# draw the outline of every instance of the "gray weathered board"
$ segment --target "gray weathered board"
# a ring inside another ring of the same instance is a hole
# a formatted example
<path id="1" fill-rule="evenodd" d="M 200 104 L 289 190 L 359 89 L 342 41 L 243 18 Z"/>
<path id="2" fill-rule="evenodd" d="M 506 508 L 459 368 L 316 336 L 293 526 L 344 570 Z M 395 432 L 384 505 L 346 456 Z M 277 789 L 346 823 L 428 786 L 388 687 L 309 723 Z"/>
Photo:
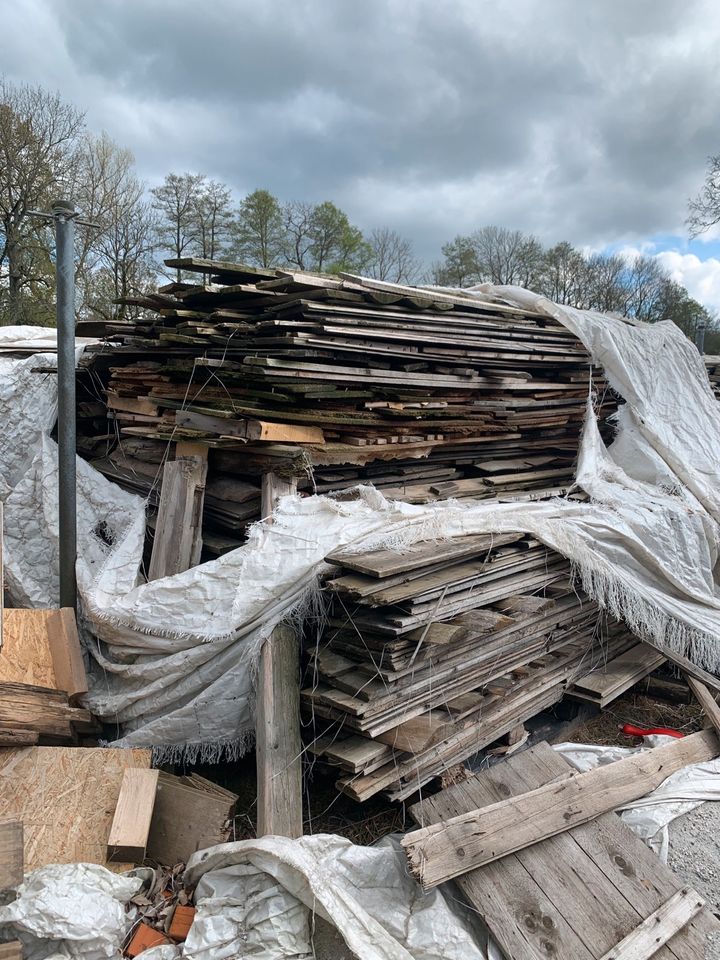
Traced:
<path id="1" fill-rule="evenodd" d="M 609 813 L 455 879 L 466 900 L 476 909 L 507 956 L 515 960 L 599 960 L 682 887 L 678 879 L 614 813 Z M 411 814 L 419 824 L 429 825 L 525 792 L 572 773 L 569 764 L 544 741 L 463 783 L 459 783 L 411 807 Z M 720 931 L 720 925 L 705 908 L 655 954 L 657 960 L 703 960 L 707 934 Z"/>

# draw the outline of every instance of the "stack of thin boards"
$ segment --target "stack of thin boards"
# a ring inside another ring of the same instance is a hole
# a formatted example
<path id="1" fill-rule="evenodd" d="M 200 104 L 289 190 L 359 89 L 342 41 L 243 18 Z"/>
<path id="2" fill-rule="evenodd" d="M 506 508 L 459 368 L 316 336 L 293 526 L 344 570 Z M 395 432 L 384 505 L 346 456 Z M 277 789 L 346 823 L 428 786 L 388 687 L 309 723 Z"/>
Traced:
<path id="1" fill-rule="evenodd" d="M 269 471 L 285 479 L 298 478 L 300 492 L 336 492 L 370 482 L 392 497 L 420 503 L 452 497 L 538 498 L 565 493 L 572 483 L 579 436 L 592 376 L 600 419 L 615 410 L 615 401 L 581 343 L 554 319 L 495 300 L 437 289 L 405 287 L 351 276 L 329 277 L 189 258 L 167 264 L 201 276 L 201 283 L 171 283 L 156 294 L 133 301 L 147 311 L 135 324 L 94 325 L 85 332 L 105 333 L 109 340 L 87 354 L 80 376 L 79 450 L 112 479 L 142 494 L 156 496 L 159 465 L 175 441 L 201 442 L 210 448 L 205 529 L 210 542 L 242 543 L 246 524 L 259 517 L 259 479 Z"/>
<path id="2" fill-rule="evenodd" d="M 720 400 L 720 357 L 706 355 L 703 357 L 711 387 L 717 399 Z"/>
<path id="3" fill-rule="evenodd" d="M 362 802 L 380 791 L 394 800 L 406 799 L 427 783 L 561 699 L 572 683 L 632 649 L 631 672 L 638 680 L 657 666 L 658 657 L 641 657 L 637 641 L 622 623 L 609 622 L 572 581 L 569 562 L 536 540 L 519 534 L 461 536 L 444 542 L 423 542 L 398 550 L 378 550 L 362 553 L 338 552 L 325 559 L 338 567 L 323 586 L 329 604 L 326 624 L 313 648 L 303 699 L 310 752 L 340 768 L 339 790 Z"/>

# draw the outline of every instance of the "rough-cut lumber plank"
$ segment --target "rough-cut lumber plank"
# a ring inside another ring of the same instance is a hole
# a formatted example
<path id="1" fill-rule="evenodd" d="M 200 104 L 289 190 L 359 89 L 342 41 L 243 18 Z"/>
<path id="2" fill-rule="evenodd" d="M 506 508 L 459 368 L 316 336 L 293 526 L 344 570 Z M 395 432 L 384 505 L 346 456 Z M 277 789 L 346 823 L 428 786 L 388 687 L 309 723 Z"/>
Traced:
<path id="1" fill-rule="evenodd" d="M 17 887 L 22 882 L 24 866 L 23 839 L 23 825 L 21 821 L 16 820 L 0 821 L 0 890 Z"/>
<path id="2" fill-rule="evenodd" d="M 712 694 L 704 684 L 690 675 L 686 675 L 687 682 L 694 695 L 700 704 L 707 719 L 718 734 L 720 736 L 720 708 Z"/>
<path id="3" fill-rule="evenodd" d="M 699 667 L 687 658 L 680 654 L 664 647 L 649 640 L 645 640 L 648 644 L 654 647 L 659 651 L 670 661 L 682 670 L 687 676 L 691 676 L 719 694 L 720 692 L 720 678 L 716 677 Z"/>
<path id="4" fill-rule="evenodd" d="M 277 835 L 295 838 L 303 835 L 302 806 L 302 784 L 299 683 L 299 643 L 294 631 L 287 624 L 279 624 L 262 646 L 258 680 L 256 718 L 256 744 L 258 791 L 258 836 Z"/>
<path id="5" fill-rule="evenodd" d="M 202 545 L 201 532 L 207 462 L 195 457 L 169 461 L 165 465 L 157 521 L 148 577 L 150 581 L 173 575 L 188 569 L 199 562 Z"/>
<path id="6" fill-rule="evenodd" d="M 666 657 L 657 650 L 643 643 L 639 643 L 603 666 L 575 682 L 568 692 L 568 696 L 575 699 L 584 699 L 603 707 L 640 681 L 655 669 L 664 663 Z"/>
<path id="7" fill-rule="evenodd" d="M 558 784 L 548 784 L 526 794 L 458 817 L 445 823 L 408 834 L 402 841 L 413 873 L 424 887 L 428 888 L 585 822 L 645 795 L 682 767 L 716 758 L 720 749 L 715 731 L 709 729 L 674 742 L 571 777 Z"/>
<path id="8" fill-rule="evenodd" d="M 50 863 L 67 863 L 86 862 L 106 865 L 115 872 L 128 869 L 131 864 L 106 864 L 107 840 L 125 769 L 129 767 L 150 767 L 151 750 L 59 747 L 52 746 L 0 750 L 0 819 L 23 820 L 25 868 L 28 872 Z"/>
<path id="9" fill-rule="evenodd" d="M 706 903 L 693 889 L 684 888 L 676 893 L 664 904 L 648 917 L 612 949 L 602 956 L 601 960 L 649 960 L 701 911 Z"/>
<path id="10" fill-rule="evenodd" d="M 147 849 L 147 856 L 163 865 L 170 866 L 187 861 L 195 851 L 228 841 L 227 824 L 233 814 L 237 796 L 212 784 L 213 791 L 203 785 L 207 782 L 195 775 L 189 778 L 181 778 L 161 771 L 158 781 L 157 790 Z"/>
<path id="11" fill-rule="evenodd" d="M 141 863 L 145 855 L 155 801 L 159 770 L 130 768 L 125 770 L 108 840 L 107 853 L 107 861 Z"/>
<path id="12" fill-rule="evenodd" d="M 237 420 L 203 414 L 193 411 L 178 411 L 176 413 L 176 421 L 179 426 L 207 431 L 228 437 L 237 437 L 251 441 L 260 441 L 284 443 L 324 443 L 324 434 L 322 428 L 315 426 L 278 423 L 252 418 Z"/>
<path id="13" fill-rule="evenodd" d="M 66 692 L 71 703 L 87 692 L 87 679 L 82 654 L 81 646 L 77 628 L 75 611 L 71 608 L 61 608 L 57 610 L 46 611 L 50 614 L 48 618 L 48 639 L 57 689 Z M 36 613 L 41 611 L 23 611 L 27 613 Z"/>

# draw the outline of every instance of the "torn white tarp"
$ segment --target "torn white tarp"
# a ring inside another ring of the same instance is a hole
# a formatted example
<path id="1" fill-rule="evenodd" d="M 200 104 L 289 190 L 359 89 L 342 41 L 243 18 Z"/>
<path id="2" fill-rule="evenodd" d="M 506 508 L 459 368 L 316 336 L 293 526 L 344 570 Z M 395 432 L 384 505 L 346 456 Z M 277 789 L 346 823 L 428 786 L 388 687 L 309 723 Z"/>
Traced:
<path id="1" fill-rule="evenodd" d="M 95 639 L 89 646 L 95 661 L 88 704 L 96 714 L 123 727 L 122 744 L 158 747 L 161 754 L 212 757 L 242 750 L 253 733 L 253 675 L 260 646 L 278 621 L 309 608 L 325 555 L 340 546 L 363 549 L 480 532 L 529 532 L 573 561 L 588 592 L 643 636 L 675 648 L 711 669 L 720 668 L 720 597 L 714 576 L 718 544 L 718 463 L 710 451 L 720 449 L 720 416 L 697 351 L 673 324 L 641 325 L 562 308 L 520 291 L 504 289 L 493 291 L 551 313 L 578 333 L 628 400 L 614 445 L 606 450 L 589 405 L 576 481 L 592 498 L 590 503 L 562 500 L 535 503 L 449 502 L 420 506 L 389 502 L 376 491 L 365 487 L 354 502 L 322 497 L 284 499 L 271 526 L 256 524 L 245 547 L 177 576 L 145 584 L 139 578 L 144 530 L 143 501 L 123 492 L 85 464 L 79 462 L 78 580 L 84 617 Z M 5 481 L 6 557 L 10 593 L 22 603 L 42 606 L 56 602 L 56 457 L 53 443 L 44 437 L 55 378 L 42 376 L 46 414 L 33 420 L 34 431 L 26 432 L 23 396 L 28 360 L 2 370 L 0 475 Z M 28 462 L 33 435 L 35 458 Z"/>
<path id="2" fill-rule="evenodd" d="M 113 960 L 121 955 L 120 948 L 131 923 L 124 906 L 143 884 L 141 880 L 131 876 L 119 876 L 96 864 L 48 865 L 27 875 L 17 892 L 17 898 L 5 906 L 0 906 L 0 940 L 19 939 L 22 943 L 24 960 L 53 960 L 58 957 L 67 960 Z"/>

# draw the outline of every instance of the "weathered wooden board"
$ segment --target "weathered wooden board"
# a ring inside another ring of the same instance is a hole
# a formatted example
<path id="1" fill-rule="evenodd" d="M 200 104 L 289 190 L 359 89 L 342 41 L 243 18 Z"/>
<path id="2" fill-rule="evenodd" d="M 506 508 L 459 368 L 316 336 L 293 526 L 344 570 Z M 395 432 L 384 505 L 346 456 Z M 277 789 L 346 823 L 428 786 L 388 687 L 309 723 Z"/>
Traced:
<path id="1" fill-rule="evenodd" d="M 705 902 L 694 890 L 686 888 L 677 892 L 664 904 L 649 916 L 620 942 L 603 956 L 600 960 L 649 960 L 703 909 Z"/>
<path id="2" fill-rule="evenodd" d="M 720 750 L 715 730 L 706 730 L 668 744 L 568 778 L 557 784 L 547 784 L 521 796 L 509 799 L 407 835 L 402 841 L 413 873 L 425 889 L 562 832 L 645 795 L 682 767 L 716 758 Z"/>
<path id="3" fill-rule="evenodd" d="M 0 821 L 0 891 L 17 886 L 22 882 L 24 869 L 23 836 L 23 823 L 18 820 Z"/>
<path id="4" fill-rule="evenodd" d="M 193 852 L 228 841 L 228 826 L 238 796 L 194 775 L 187 778 L 176 777 L 162 771 L 159 776 L 147 848 L 147 857 L 163 865 L 172 866 L 180 862 L 186 862 Z"/>

